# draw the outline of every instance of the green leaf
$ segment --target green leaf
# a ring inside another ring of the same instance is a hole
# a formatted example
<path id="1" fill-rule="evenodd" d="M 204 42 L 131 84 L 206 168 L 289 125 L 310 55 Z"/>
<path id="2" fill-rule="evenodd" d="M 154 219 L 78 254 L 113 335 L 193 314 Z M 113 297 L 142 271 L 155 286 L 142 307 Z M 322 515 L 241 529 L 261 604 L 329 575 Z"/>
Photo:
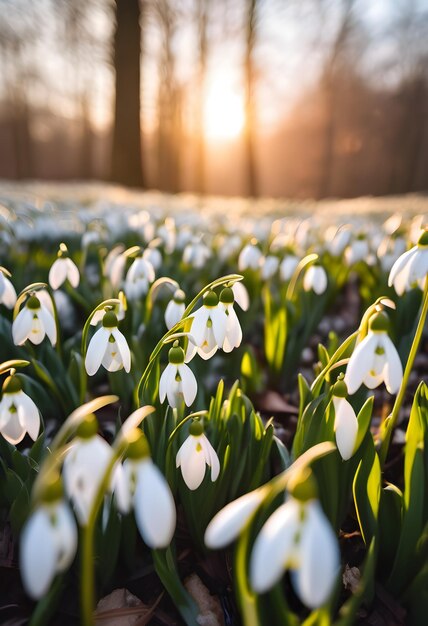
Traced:
<path id="1" fill-rule="evenodd" d="M 381 489 L 381 469 L 379 459 L 375 449 L 372 436 L 368 433 L 365 440 L 363 456 L 358 466 L 353 483 L 353 488 L 354 502 L 362 535 L 365 543 L 369 545 L 377 530 L 377 522 Z"/>

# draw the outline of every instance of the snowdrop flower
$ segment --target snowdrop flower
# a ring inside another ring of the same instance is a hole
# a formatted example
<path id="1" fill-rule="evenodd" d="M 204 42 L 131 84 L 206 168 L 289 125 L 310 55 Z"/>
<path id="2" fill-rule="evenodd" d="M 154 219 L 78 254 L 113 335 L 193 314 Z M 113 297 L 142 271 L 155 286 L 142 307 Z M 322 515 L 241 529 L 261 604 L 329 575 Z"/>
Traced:
<path id="1" fill-rule="evenodd" d="M 190 265 L 194 268 L 199 269 L 203 267 L 211 256 L 211 251 L 204 243 L 197 239 L 195 239 L 185 247 L 183 254 L 183 262 L 188 265 Z"/>
<path id="2" fill-rule="evenodd" d="M 103 320 L 104 315 L 112 309 L 116 316 L 118 321 L 124 320 L 126 314 L 127 306 L 126 298 L 122 290 L 118 295 L 119 305 L 115 305 L 114 307 L 110 307 L 102 308 L 94 312 L 90 322 L 91 327 L 96 325 Z"/>
<path id="3" fill-rule="evenodd" d="M 299 263 L 299 259 L 293 255 L 287 255 L 281 262 L 279 267 L 280 275 L 281 279 L 285 282 L 289 281 L 294 273 Z"/>
<path id="4" fill-rule="evenodd" d="M 198 348 L 198 353 L 205 361 L 214 355 L 218 348 L 223 346 L 225 339 L 227 322 L 228 318 L 224 309 L 218 306 L 218 297 L 214 291 L 208 291 L 204 296 L 203 301 L 203 305 L 191 315 L 193 319 L 191 330 L 192 335 Z"/>
<path id="5" fill-rule="evenodd" d="M 22 386 L 18 376 L 12 375 L 5 379 L 2 389 L 3 395 L 0 404 L 0 431 L 4 438 L 10 443 L 15 445 L 22 441 L 27 432 L 34 442 L 36 440 L 40 429 L 40 416 L 37 407 L 31 398 L 22 391 Z"/>
<path id="6" fill-rule="evenodd" d="M 365 260 L 369 253 L 369 244 L 367 239 L 364 234 L 360 234 L 347 248 L 345 252 L 345 258 L 348 264 L 349 265 L 353 265 L 360 261 Z"/>
<path id="7" fill-rule="evenodd" d="M 124 249 L 124 245 L 117 245 L 108 254 L 105 260 L 104 269 L 103 273 L 108 278 L 113 289 L 118 289 L 122 280 L 127 258 L 123 253 Z"/>
<path id="8" fill-rule="evenodd" d="M 354 394 L 363 383 L 370 389 L 374 389 L 384 382 L 389 393 L 396 394 L 400 387 L 403 375 L 402 365 L 396 349 L 387 333 L 389 323 L 387 315 L 382 311 L 372 316 L 369 322 L 369 330 L 367 335 L 356 347 L 348 363 L 344 381 L 350 394 Z"/>
<path id="9" fill-rule="evenodd" d="M 249 307 L 249 295 L 247 290 L 241 280 L 233 284 L 232 289 L 234 295 L 235 301 L 240 307 L 242 310 L 247 311 Z"/>
<path id="10" fill-rule="evenodd" d="M 251 269 L 256 270 L 259 266 L 263 257 L 261 250 L 256 245 L 257 241 L 253 239 L 252 241 L 243 248 L 239 256 L 238 263 L 239 270 L 242 271 L 247 269 Z"/>
<path id="11" fill-rule="evenodd" d="M 37 345 L 41 343 L 46 334 L 53 345 L 56 345 L 57 333 L 54 318 L 47 308 L 39 299 L 36 295 L 31 295 L 13 322 L 12 329 L 13 340 L 16 345 L 23 345 L 28 338 L 33 344 Z"/>
<path id="12" fill-rule="evenodd" d="M 91 340 L 88 347 L 85 359 L 85 367 L 89 376 L 93 376 L 98 370 L 101 365 L 109 371 L 114 372 L 124 368 L 127 373 L 131 370 L 131 356 L 129 347 L 124 336 L 118 329 L 118 319 L 115 313 L 109 311 L 104 314 L 102 321 L 102 327 L 96 331 Z"/>
<path id="13" fill-rule="evenodd" d="M 278 268 L 279 264 L 279 259 L 275 256 L 269 255 L 262 260 L 261 265 L 261 276 L 263 280 L 267 280 L 271 278 L 276 272 Z"/>
<path id="14" fill-rule="evenodd" d="M 124 290 L 128 299 L 134 301 L 139 299 L 147 293 L 149 286 L 155 279 L 155 272 L 151 263 L 146 259 L 142 257 L 137 257 L 133 262 L 126 275 Z"/>
<path id="15" fill-rule="evenodd" d="M 160 401 L 162 404 L 167 396 L 170 407 L 178 408 L 182 399 L 188 407 L 194 402 L 197 391 L 197 384 L 196 379 L 192 371 L 185 363 L 185 354 L 182 348 L 175 344 L 170 350 L 168 355 L 169 363 L 162 374 L 159 383 L 159 395 Z"/>
<path id="16" fill-rule="evenodd" d="M 98 425 L 95 415 L 89 415 L 80 425 L 77 430 L 76 436 L 65 456 L 63 467 L 63 475 L 65 490 L 74 507 L 78 521 L 82 525 L 87 525 L 94 500 L 112 455 L 112 450 L 108 443 L 97 433 Z"/>
<path id="17" fill-rule="evenodd" d="M 152 241 L 148 248 L 145 249 L 143 253 L 143 258 L 147 260 L 152 266 L 155 270 L 159 270 L 162 266 L 163 260 L 162 255 L 159 249 L 156 247 Z M 160 242 L 160 239 L 155 241 Z"/>
<path id="18" fill-rule="evenodd" d="M 263 493 L 261 489 L 257 489 L 242 496 L 228 504 L 216 514 L 208 525 L 205 533 L 204 540 L 207 547 L 211 549 L 222 549 L 236 539 L 251 517 L 263 500 Z"/>
<path id="19" fill-rule="evenodd" d="M 59 288 L 67 279 L 74 289 L 78 286 L 80 279 L 79 271 L 76 265 L 68 256 L 68 251 L 66 246 L 62 243 L 58 252 L 58 257 L 51 266 L 49 273 L 49 285 L 55 290 Z"/>
<path id="20" fill-rule="evenodd" d="M 5 305 L 7 308 L 12 309 L 15 305 L 17 299 L 17 295 L 15 289 L 13 285 L 9 279 L 10 275 L 5 269 L 0 267 L 0 303 Z"/>
<path id="21" fill-rule="evenodd" d="M 326 241 L 328 244 L 327 248 L 331 255 L 336 257 L 341 255 L 344 250 L 348 245 L 350 241 L 352 232 L 351 227 L 347 225 L 337 228 L 333 226 L 327 230 L 326 235 Z"/>
<path id="22" fill-rule="evenodd" d="M 55 575 L 60 572 L 64 571 L 72 564 L 77 548 L 77 532 L 76 523 L 69 507 L 62 497 L 62 487 L 59 479 L 45 490 L 42 501 L 27 520 L 22 531 L 20 549 L 20 570 L 26 592 L 34 599 L 42 598 L 48 591 Z"/>
<path id="23" fill-rule="evenodd" d="M 314 498 L 303 502 L 291 497 L 282 505 L 268 519 L 255 540 L 250 562 L 250 578 L 253 589 L 258 593 L 264 593 L 273 587 L 282 577 L 284 569 L 292 569 L 292 582 L 297 594 L 305 605 L 313 609 L 321 606 L 327 601 L 332 592 L 337 579 L 340 563 L 337 539 L 318 501 Z"/>
<path id="24" fill-rule="evenodd" d="M 313 290 L 317 295 L 320 295 L 326 291 L 327 287 L 327 275 L 323 267 L 319 265 L 311 265 L 305 273 L 303 281 L 303 287 L 306 292 Z"/>
<path id="25" fill-rule="evenodd" d="M 157 236 L 160 237 L 164 244 L 166 252 L 170 254 L 175 251 L 177 233 L 176 232 L 175 223 L 173 218 L 167 217 L 162 225 L 158 227 L 157 232 Z"/>
<path id="26" fill-rule="evenodd" d="M 242 338 L 242 330 L 237 316 L 233 306 L 234 302 L 234 294 L 232 288 L 226 287 L 221 291 L 219 301 L 219 307 L 223 309 L 227 316 L 226 329 L 225 336 L 222 348 L 226 353 L 230 352 L 241 344 Z"/>
<path id="27" fill-rule="evenodd" d="M 215 482 L 219 476 L 220 470 L 220 463 L 216 452 L 204 433 L 203 425 L 199 421 L 194 421 L 190 426 L 189 431 L 189 435 L 180 448 L 176 456 L 176 468 L 180 467 L 184 481 L 190 490 L 196 490 L 201 484 L 204 478 L 207 464 L 211 469 L 211 481 Z"/>
<path id="28" fill-rule="evenodd" d="M 384 272 L 389 272 L 394 264 L 398 257 L 405 253 L 406 249 L 406 240 L 402 237 L 398 237 L 394 238 L 390 237 L 385 237 L 380 243 L 377 250 L 377 256 L 380 261 L 381 266 Z"/>
<path id="29" fill-rule="evenodd" d="M 168 304 L 165 311 L 165 323 L 169 331 L 178 321 L 180 321 L 184 313 L 185 309 L 185 293 L 181 289 L 177 289 L 174 294 L 173 297 Z"/>
<path id="30" fill-rule="evenodd" d="M 348 392 L 346 384 L 343 380 L 339 380 L 333 387 L 333 401 L 335 416 L 334 428 L 337 447 L 343 460 L 349 460 L 353 455 L 358 432 L 358 422 L 355 412 L 353 408 L 346 398 Z"/>
<path id="31" fill-rule="evenodd" d="M 148 546 L 154 549 L 167 547 L 170 543 L 174 533 L 176 522 L 176 513 L 174 500 L 167 481 L 161 472 L 151 459 L 147 442 L 145 436 L 138 430 L 135 434 L 135 440 L 128 446 L 127 457 L 115 477 L 115 496 L 118 509 L 126 515 L 133 507 L 138 528 L 143 539 Z"/>
<path id="32" fill-rule="evenodd" d="M 418 285 L 423 290 L 428 273 L 428 230 L 422 233 L 416 246 L 399 257 L 392 267 L 388 281 L 389 286 L 393 285 L 398 295 L 400 295 Z"/>

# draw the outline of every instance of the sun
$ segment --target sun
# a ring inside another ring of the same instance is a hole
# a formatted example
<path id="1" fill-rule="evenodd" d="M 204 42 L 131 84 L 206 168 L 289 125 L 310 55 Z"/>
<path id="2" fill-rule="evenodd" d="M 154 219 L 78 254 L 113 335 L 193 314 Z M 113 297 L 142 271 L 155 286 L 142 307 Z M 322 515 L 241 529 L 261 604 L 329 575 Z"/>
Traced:
<path id="1" fill-rule="evenodd" d="M 241 94 L 219 80 L 217 80 L 209 85 L 206 94 L 204 110 L 204 133 L 207 138 L 212 141 L 225 141 L 232 140 L 238 137 L 243 130 L 245 122 L 245 114 L 243 98 Z"/>

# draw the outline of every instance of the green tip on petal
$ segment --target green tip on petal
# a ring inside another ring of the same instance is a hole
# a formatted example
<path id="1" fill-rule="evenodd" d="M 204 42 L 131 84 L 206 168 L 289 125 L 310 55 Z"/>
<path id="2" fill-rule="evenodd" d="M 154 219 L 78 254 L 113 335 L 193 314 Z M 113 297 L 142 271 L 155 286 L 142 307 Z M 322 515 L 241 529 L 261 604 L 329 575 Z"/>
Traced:
<path id="1" fill-rule="evenodd" d="M 428 248 L 428 230 L 425 230 L 421 235 L 419 238 L 418 243 L 419 246 L 423 246 L 423 247 L 427 246 Z"/>
<path id="2" fill-rule="evenodd" d="M 118 325 L 118 320 L 116 315 L 113 311 L 109 311 L 105 313 L 103 317 L 102 322 L 103 327 L 108 328 L 116 328 Z"/>
<path id="3" fill-rule="evenodd" d="M 177 346 L 174 347 L 173 347 L 169 350 L 168 357 L 169 363 L 177 365 L 183 364 L 185 359 L 185 355 L 184 351 L 181 347 Z"/>
<path id="4" fill-rule="evenodd" d="M 22 386 L 21 382 L 18 377 L 19 376 L 12 375 L 7 377 L 3 384 L 2 389 L 3 393 L 8 393 L 13 394 L 18 392 L 22 390 Z"/>
<path id="5" fill-rule="evenodd" d="M 149 445 L 147 439 L 140 429 L 135 429 L 131 431 L 127 437 L 128 441 L 128 446 L 124 457 L 133 460 L 139 460 L 145 458 L 150 457 L 150 450 Z"/>
<path id="6" fill-rule="evenodd" d="M 388 316 L 385 312 L 381 311 L 376 313 L 370 318 L 369 323 L 369 329 L 374 332 L 378 331 L 379 332 L 387 332 L 389 328 L 389 320 Z"/>
<path id="7" fill-rule="evenodd" d="M 40 301 L 35 295 L 31 295 L 33 296 L 30 296 L 26 303 L 26 307 L 29 309 L 34 310 L 40 309 Z"/>
<path id="8" fill-rule="evenodd" d="M 346 383 L 345 384 L 344 380 L 339 380 L 334 384 L 333 389 L 333 394 L 335 397 L 344 398 L 348 395 L 348 391 Z"/>
<path id="9" fill-rule="evenodd" d="M 191 424 L 189 430 L 190 435 L 196 436 L 200 436 L 204 433 L 204 429 L 203 425 L 200 421 L 196 420 L 194 420 Z"/>
<path id="10" fill-rule="evenodd" d="M 204 306 L 211 307 L 216 307 L 218 303 L 218 297 L 216 293 L 214 291 L 210 290 L 205 295 L 203 299 L 203 302 Z"/>
<path id="11" fill-rule="evenodd" d="M 96 417 L 94 414 L 90 414 L 85 417 L 85 419 L 78 425 L 75 435 L 83 439 L 88 439 L 96 435 L 98 431 L 98 422 Z"/>
<path id="12" fill-rule="evenodd" d="M 223 304 L 233 304 L 234 302 L 234 294 L 232 289 L 228 287 L 226 287 L 221 291 L 219 299 Z"/>

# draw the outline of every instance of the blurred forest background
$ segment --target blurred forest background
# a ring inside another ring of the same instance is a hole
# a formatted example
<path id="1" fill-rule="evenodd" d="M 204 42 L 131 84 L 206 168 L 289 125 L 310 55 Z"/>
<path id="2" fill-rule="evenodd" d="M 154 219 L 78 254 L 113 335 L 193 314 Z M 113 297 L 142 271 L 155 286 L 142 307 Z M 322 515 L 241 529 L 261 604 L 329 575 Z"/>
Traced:
<path id="1" fill-rule="evenodd" d="M 365 194 L 392 194 L 428 190 L 428 0 L 0 0 L 0 179 L 95 179 L 174 192 L 283 196 L 299 198 L 350 197 Z"/>

